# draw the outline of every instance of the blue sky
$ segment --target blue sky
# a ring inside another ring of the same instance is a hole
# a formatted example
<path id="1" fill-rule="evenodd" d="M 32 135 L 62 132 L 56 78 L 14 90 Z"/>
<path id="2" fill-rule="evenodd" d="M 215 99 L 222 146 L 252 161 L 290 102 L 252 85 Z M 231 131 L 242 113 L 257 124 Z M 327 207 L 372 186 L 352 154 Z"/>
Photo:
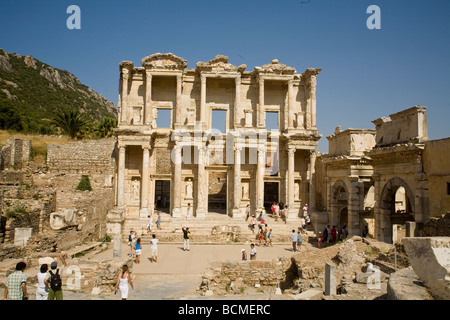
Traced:
<path id="1" fill-rule="evenodd" d="M 319 131 L 323 136 L 319 144 L 319 151 L 324 152 L 328 150 L 327 136 L 333 133 L 336 126 L 347 128 L 375 128 L 371 121 L 416 105 L 427 106 L 429 139 L 450 137 L 450 0 L 415 1 L 411 0 L 296 0 L 262 1 L 244 0 L 216 1 L 184 0 L 154 1 L 150 0 L 108 1 L 60 0 L 40 1 L 0 0 L 0 49 L 25 55 L 29 54 L 50 65 L 71 72 L 82 82 L 117 104 L 118 96 L 119 62 L 129 60 L 139 65 L 142 58 L 155 52 L 171 52 L 187 60 L 190 69 L 199 61 L 207 61 L 219 54 L 229 56 L 229 62 L 235 65 L 245 64 L 250 71 L 277 58 L 280 62 L 296 68 L 299 73 L 310 67 L 322 68 L 317 87 L 317 123 Z M 67 7 L 73 4 L 81 8 L 81 30 L 70 30 L 66 27 Z M 365 24 L 370 15 L 365 12 L 370 5 L 378 5 L 381 10 L 381 30 L 369 30 Z"/>

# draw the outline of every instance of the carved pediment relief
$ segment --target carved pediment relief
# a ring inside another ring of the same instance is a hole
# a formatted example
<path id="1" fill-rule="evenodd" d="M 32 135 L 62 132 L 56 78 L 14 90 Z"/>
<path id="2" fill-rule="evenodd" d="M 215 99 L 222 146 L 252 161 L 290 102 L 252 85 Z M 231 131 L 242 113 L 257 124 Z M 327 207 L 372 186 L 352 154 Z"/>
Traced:
<path id="1" fill-rule="evenodd" d="M 255 70 L 261 73 L 269 73 L 273 74 L 286 75 L 295 74 L 296 71 L 295 68 L 287 66 L 287 65 L 279 63 L 277 59 L 275 59 L 269 64 L 264 65 L 261 67 L 255 67 Z"/>
<path id="2" fill-rule="evenodd" d="M 228 56 L 218 55 L 215 58 L 207 62 L 198 62 L 196 66 L 198 71 L 203 71 L 224 72 L 222 71 L 231 72 L 239 72 L 241 73 L 245 71 L 246 65 L 244 64 L 240 66 L 236 66 L 229 63 L 228 62 Z"/>
<path id="3" fill-rule="evenodd" d="M 142 59 L 141 62 L 143 67 L 150 69 L 156 69 L 177 70 L 184 70 L 187 66 L 187 62 L 186 60 L 171 53 L 156 53 Z"/>

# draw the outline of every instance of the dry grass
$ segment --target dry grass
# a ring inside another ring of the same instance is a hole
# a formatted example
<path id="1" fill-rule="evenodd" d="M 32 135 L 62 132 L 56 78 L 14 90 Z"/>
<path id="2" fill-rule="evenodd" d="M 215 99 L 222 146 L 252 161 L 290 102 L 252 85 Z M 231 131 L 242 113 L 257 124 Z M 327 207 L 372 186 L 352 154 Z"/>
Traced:
<path id="1" fill-rule="evenodd" d="M 19 133 L 11 131 L 0 130 L 0 148 L 6 144 L 7 139 L 11 138 L 28 139 L 32 139 L 32 153 L 33 157 L 46 157 L 47 151 L 47 144 L 65 144 L 72 141 L 69 137 L 65 136 L 53 136 L 26 134 Z"/>

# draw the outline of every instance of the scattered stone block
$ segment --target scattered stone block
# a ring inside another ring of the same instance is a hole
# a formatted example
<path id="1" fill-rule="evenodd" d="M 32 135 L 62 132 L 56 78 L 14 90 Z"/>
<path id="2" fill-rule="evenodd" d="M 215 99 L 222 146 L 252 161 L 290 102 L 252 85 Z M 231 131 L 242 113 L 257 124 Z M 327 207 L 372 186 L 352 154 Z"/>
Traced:
<path id="1" fill-rule="evenodd" d="M 327 263 L 326 262 L 325 271 L 325 295 L 329 296 L 330 295 L 336 295 L 336 268 L 333 264 Z"/>
<path id="2" fill-rule="evenodd" d="M 308 290 L 296 295 L 290 295 L 296 300 L 322 300 L 323 298 L 323 293 L 321 290 L 311 289 L 309 290 Z"/>
<path id="3" fill-rule="evenodd" d="M 412 267 L 408 267 L 391 274 L 388 282 L 387 291 L 387 296 L 388 300 L 432 300 L 431 296 L 428 292 L 426 288 L 420 280 L 418 276 L 413 271 Z"/>
<path id="4" fill-rule="evenodd" d="M 420 279 L 430 291 L 431 295 L 437 299 L 450 300 L 450 237 L 422 237 L 420 238 L 403 238 L 402 241 L 407 255 L 414 271 Z"/>

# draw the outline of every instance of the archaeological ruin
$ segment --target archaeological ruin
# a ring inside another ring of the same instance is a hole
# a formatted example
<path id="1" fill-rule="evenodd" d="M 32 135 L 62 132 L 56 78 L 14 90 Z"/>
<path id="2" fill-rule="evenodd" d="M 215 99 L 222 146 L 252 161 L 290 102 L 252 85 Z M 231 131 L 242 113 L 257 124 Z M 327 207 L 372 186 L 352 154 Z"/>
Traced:
<path id="1" fill-rule="evenodd" d="M 448 299 L 445 260 L 448 256 L 450 229 L 450 139 L 428 140 L 427 107 L 418 105 L 372 120 L 373 128 L 341 130 L 340 125 L 328 137 L 328 152 L 320 153 L 317 145 L 321 138 L 316 121 L 317 106 L 316 95 L 319 68 L 308 68 L 302 73 L 276 60 L 248 71 L 246 65 L 234 66 L 223 54 L 189 69 L 187 60 L 169 53 L 155 53 L 142 59 L 140 67 L 127 60 L 119 64 L 118 125 L 111 138 L 48 144 L 43 165 L 32 162 L 32 141 L 25 139 L 9 139 L 0 151 L 0 209 L 0 286 L 17 260 L 24 260 L 36 269 L 43 260 L 59 259 L 66 268 L 64 281 L 69 281 L 75 271 L 83 273 L 83 280 L 77 290 L 84 293 L 101 292 L 113 293 L 115 281 L 123 264 L 133 267 L 132 257 L 126 255 L 129 230 L 134 229 L 147 247 L 150 241 L 149 219 L 162 215 L 164 228 L 151 230 L 163 244 L 181 243 L 182 227 L 188 225 L 193 231 L 195 244 L 249 244 L 257 241 L 256 234 L 248 228 L 247 214 L 257 216 L 265 210 L 275 235 L 274 244 L 291 246 L 291 230 L 298 230 L 307 205 L 311 223 L 303 232 L 305 251 L 291 257 L 262 261 L 215 261 L 205 269 L 198 292 L 202 295 L 240 293 L 250 287 L 269 286 L 293 295 L 295 299 L 321 299 L 348 294 L 352 297 L 380 298 L 381 294 L 367 291 L 368 268 L 381 267 L 383 289 L 391 299 L 410 299 L 410 291 L 404 287 L 404 282 L 415 282 L 415 297 Z M 328 225 L 347 232 L 346 237 L 324 248 L 319 245 L 320 234 Z M 420 254 L 414 254 L 415 248 L 422 248 L 432 262 L 433 274 L 425 278 Z M 83 258 L 86 253 L 106 251 L 111 240 L 114 247 L 110 256 Z M 286 209 L 282 220 L 272 214 L 271 205 L 276 202 Z M 83 181 L 88 188 L 79 188 Z"/>

